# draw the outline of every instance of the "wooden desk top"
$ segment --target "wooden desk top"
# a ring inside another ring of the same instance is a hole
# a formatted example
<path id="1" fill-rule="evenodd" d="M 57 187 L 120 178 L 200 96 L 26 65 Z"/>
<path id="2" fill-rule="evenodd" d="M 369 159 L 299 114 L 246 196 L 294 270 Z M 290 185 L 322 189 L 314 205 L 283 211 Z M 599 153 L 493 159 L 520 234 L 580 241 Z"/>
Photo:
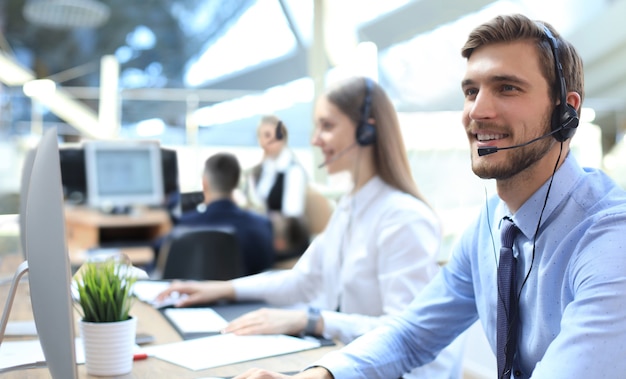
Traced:
<path id="1" fill-rule="evenodd" d="M 194 371 L 151 357 L 145 360 L 134 362 L 132 372 L 127 375 L 115 377 L 120 379 L 187 378 L 197 378 L 210 376 L 231 377 L 239 374 L 250 368 L 258 367 L 278 371 L 296 371 L 304 367 L 328 352 L 334 350 L 338 346 L 330 346 L 291 354 L 245 362 L 198 371 Z M 160 313 L 147 304 L 137 301 L 134 306 L 131 313 L 138 317 L 137 333 L 147 333 L 155 336 L 155 344 L 161 344 L 181 341 L 180 336 Z M 27 280 L 23 280 L 19 285 L 9 321 L 28 320 L 33 320 Z M 47 368 L 36 368 L 38 369 L 19 370 L 1 374 L 3 379 L 15 379 L 27 377 L 33 379 L 51 379 L 50 373 Z M 12 273 L 21 261 L 21 256 L 8 256 L 0 262 L 0 273 Z M 5 285 L 0 287 L 0 303 L 3 307 L 6 299 L 9 286 Z M 78 365 L 79 378 L 97 378 L 87 374 L 85 365 Z M 18 340 L 23 338 L 7 337 L 4 341 Z M 75 331 L 78 337 L 78 324 Z M 202 352 L 207 355 L 213 352 Z M 75 321 L 79 317 L 75 315 Z"/>
<path id="2" fill-rule="evenodd" d="M 136 228 L 147 228 L 151 230 L 149 238 L 152 239 L 165 234 L 171 230 L 171 223 L 168 213 L 162 209 L 151 209 L 147 208 L 139 210 L 135 213 L 119 215 L 107 214 L 91 208 L 79 206 L 65 206 L 65 217 L 68 249 L 71 265 L 80 266 L 87 259 L 87 250 L 97 247 L 99 243 L 100 230 L 106 228 L 110 229 L 125 230 Z M 120 247 L 121 252 L 127 255 L 135 265 L 144 265 L 152 263 L 154 259 L 154 253 L 151 247 Z"/>
<path id="3" fill-rule="evenodd" d="M 65 207 L 65 218 L 67 223 L 77 223 L 102 227 L 117 227 L 121 228 L 135 226 L 141 226 L 152 225 L 156 226 L 165 225 L 169 225 L 170 221 L 168 214 L 165 210 L 157 209 L 143 209 L 131 214 L 107 214 L 91 208 L 74 206 L 70 207 Z"/>
<path id="4" fill-rule="evenodd" d="M 125 254 L 135 266 L 141 266 L 149 264 L 154 261 L 154 253 L 152 248 L 146 247 L 137 247 L 133 248 L 122 248 L 118 249 L 120 253 Z M 68 251 L 70 262 L 73 267 L 78 267 L 87 261 L 89 254 L 86 249 L 74 248 L 68 245 Z"/>

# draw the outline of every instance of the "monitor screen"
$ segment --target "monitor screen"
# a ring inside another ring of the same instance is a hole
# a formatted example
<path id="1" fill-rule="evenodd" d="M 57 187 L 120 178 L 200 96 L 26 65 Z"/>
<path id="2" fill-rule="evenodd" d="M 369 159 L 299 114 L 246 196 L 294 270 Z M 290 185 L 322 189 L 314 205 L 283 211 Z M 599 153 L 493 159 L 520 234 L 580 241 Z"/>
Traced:
<path id="1" fill-rule="evenodd" d="M 87 195 L 87 188 L 85 166 L 84 151 L 82 147 L 63 147 L 59 149 L 61 174 L 64 198 L 66 202 L 73 204 L 85 204 Z"/>
<path id="2" fill-rule="evenodd" d="M 85 160 L 87 180 L 88 204 L 93 207 L 102 208 L 124 206 L 162 206 L 164 198 L 161 153 L 159 144 L 155 142 L 119 141 L 90 141 L 85 144 Z"/>

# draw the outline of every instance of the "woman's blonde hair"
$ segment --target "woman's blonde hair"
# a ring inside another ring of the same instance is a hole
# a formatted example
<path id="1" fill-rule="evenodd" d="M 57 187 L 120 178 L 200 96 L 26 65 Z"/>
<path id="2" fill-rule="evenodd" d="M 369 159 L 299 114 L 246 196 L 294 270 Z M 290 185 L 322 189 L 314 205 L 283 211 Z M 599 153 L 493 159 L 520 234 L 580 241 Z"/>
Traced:
<path id="1" fill-rule="evenodd" d="M 278 116 L 271 114 L 262 116 L 257 127 L 257 136 L 262 125 L 266 124 L 275 125 L 277 129 L 280 129 L 282 136 L 280 139 L 287 141 L 288 139 L 288 131 L 286 127 L 282 121 Z"/>
<path id="2" fill-rule="evenodd" d="M 354 77 L 343 81 L 330 89 L 325 95 L 328 100 L 351 119 L 357 127 L 361 122 L 363 107 L 367 91 L 367 81 L 370 81 L 370 104 L 369 118 L 374 120 L 373 124 L 376 136 L 373 145 L 375 170 L 380 178 L 389 185 L 413 196 L 427 203 L 425 199 L 421 194 L 412 176 L 402 136 L 396 111 L 386 93 L 379 85 L 370 79 L 362 77 Z"/>

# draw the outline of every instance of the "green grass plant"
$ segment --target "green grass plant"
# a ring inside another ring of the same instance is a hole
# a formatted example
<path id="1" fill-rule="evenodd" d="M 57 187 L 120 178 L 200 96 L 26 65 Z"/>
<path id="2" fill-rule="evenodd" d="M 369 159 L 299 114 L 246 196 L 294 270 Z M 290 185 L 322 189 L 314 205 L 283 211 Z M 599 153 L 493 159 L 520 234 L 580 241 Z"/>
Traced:
<path id="1" fill-rule="evenodd" d="M 118 256 L 113 256 L 100 261 L 89 261 L 84 263 L 73 279 L 80 297 L 77 302 L 79 311 L 83 321 L 99 323 L 124 321 L 130 318 L 129 313 L 134 299 L 132 288 L 137 279 L 132 273 L 131 263 Z"/>

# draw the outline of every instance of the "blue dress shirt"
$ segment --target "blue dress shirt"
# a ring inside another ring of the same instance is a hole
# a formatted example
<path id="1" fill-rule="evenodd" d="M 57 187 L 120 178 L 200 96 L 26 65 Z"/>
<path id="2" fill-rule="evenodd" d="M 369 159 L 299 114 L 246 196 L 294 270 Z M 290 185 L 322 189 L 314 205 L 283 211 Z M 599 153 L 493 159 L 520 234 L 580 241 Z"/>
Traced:
<path id="1" fill-rule="evenodd" d="M 623 376 L 626 372 L 626 193 L 601 171 L 581 168 L 571 153 L 555 175 L 535 240 L 535 233 L 550 181 L 530 197 L 512 217 L 521 231 L 516 238 L 514 250 L 518 256 L 518 284 L 520 321 L 517 351 L 512 370 L 512 378 L 606 378 Z M 388 323 L 356 340 L 341 351 L 331 353 L 315 364 L 329 369 L 336 378 L 396 378 L 413 367 L 429 362 L 450 341 L 479 319 L 494 352 L 496 344 L 497 251 L 500 247 L 500 220 L 510 212 L 498 197 L 489 200 L 477 219 L 462 236 L 452 255 L 451 260 L 403 314 Z"/>

